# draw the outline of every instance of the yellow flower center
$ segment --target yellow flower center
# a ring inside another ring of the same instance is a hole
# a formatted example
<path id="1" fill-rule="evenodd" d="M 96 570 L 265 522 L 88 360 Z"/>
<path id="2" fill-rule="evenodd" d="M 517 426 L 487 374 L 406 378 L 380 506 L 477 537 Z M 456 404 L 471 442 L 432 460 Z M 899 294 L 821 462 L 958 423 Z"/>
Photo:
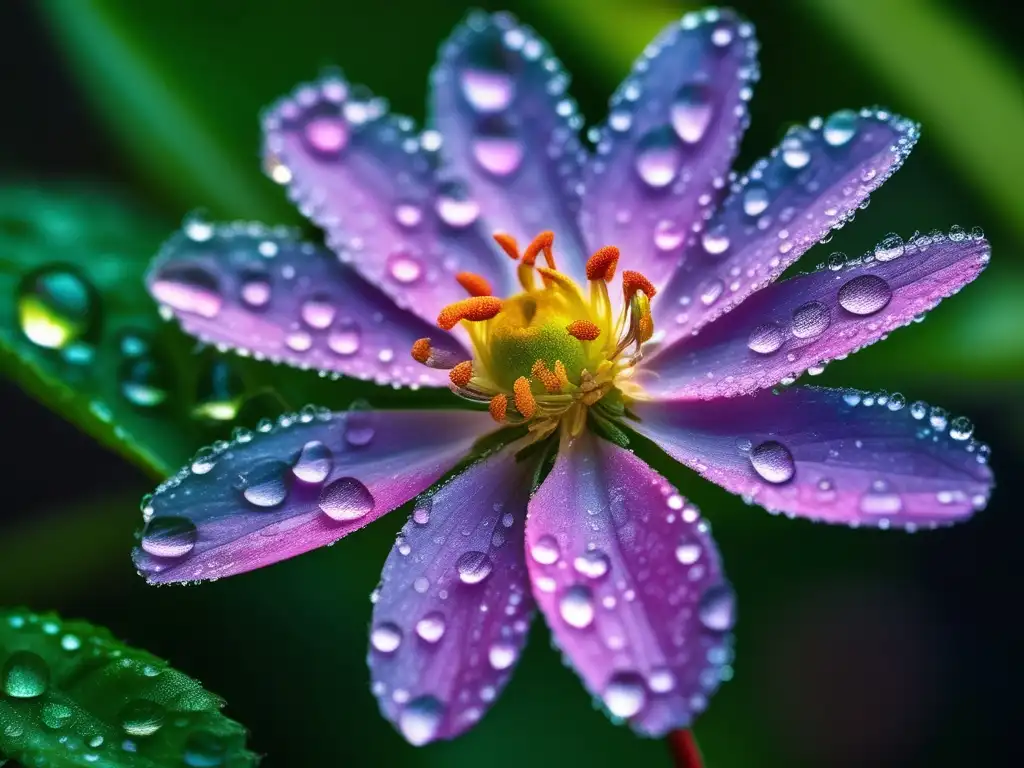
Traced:
<path id="1" fill-rule="evenodd" d="M 427 366 L 450 369 L 451 390 L 469 400 L 486 403 L 495 421 L 528 424 L 535 438 L 546 436 L 561 424 L 574 435 L 583 430 L 589 409 L 598 417 L 616 416 L 634 391 L 629 379 L 643 343 L 654 334 L 649 302 L 656 290 L 641 273 L 626 271 L 621 275 L 624 295 L 623 310 L 614 317 L 607 284 L 613 279 L 620 253 L 613 245 L 599 250 L 587 261 L 588 289 L 585 294 L 579 285 L 555 267 L 552 233 L 544 231 L 520 254 L 515 239 L 500 233 L 495 235 L 496 242 L 510 257 L 519 261 L 518 276 L 524 292 L 502 300 L 490 295 L 487 280 L 464 272 L 456 277 L 472 296 L 442 309 L 437 324 L 447 331 L 462 323 L 473 343 L 473 361 L 456 361 L 434 353 L 428 339 L 419 340 L 413 345 L 412 356 Z M 543 254 L 546 266 L 537 266 L 537 257 Z"/>

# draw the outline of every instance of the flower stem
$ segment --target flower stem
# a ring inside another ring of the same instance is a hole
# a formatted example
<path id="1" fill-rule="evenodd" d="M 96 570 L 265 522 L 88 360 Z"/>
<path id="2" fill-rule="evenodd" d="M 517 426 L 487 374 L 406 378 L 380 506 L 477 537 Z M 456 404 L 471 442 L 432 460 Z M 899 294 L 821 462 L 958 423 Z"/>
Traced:
<path id="1" fill-rule="evenodd" d="M 674 764 L 675 768 L 704 768 L 704 763 L 698 745 L 691 731 L 687 729 L 681 729 L 669 733 L 666 739 Z"/>

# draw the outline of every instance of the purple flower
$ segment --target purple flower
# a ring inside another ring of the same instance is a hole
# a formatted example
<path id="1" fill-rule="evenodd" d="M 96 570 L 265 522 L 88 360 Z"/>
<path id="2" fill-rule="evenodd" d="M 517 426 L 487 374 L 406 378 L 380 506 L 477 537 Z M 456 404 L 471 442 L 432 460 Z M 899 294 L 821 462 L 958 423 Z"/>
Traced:
<path id="1" fill-rule="evenodd" d="M 697 509 L 625 447 L 635 431 L 710 480 L 774 512 L 857 527 L 929 528 L 962 520 L 984 506 L 992 486 L 986 446 L 972 439 L 970 422 L 895 394 L 805 387 L 779 388 L 904 326 L 973 279 L 989 260 L 989 246 L 978 231 L 885 239 L 870 253 L 776 283 L 785 267 L 865 206 L 869 194 L 900 166 L 918 137 L 917 125 L 883 110 L 841 111 L 789 131 L 778 147 L 740 178 L 728 176 L 758 73 L 752 27 L 728 11 L 690 13 L 652 42 L 616 94 L 590 154 L 576 138 L 583 121 L 566 92 L 568 78 L 543 41 L 508 15 L 472 14 L 443 47 L 431 80 L 431 128 L 419 135 L 410 120 L 390 115 L 384 102 L 332 75 L 298 89 L 263 115 L 266 171 L 327 234 L 327 248 L 301 242 L 290 231 L 251 224 L 211 225 L 193 218 L 165 247 L 148 278 L 152 294 L 197 338 L 246 355 L 399 387 L 451 386 L 452 410 L 329 412 L 310 407 L 205 450 L 150 497 L 136 564 L 151 583 L 213 579 L 254 569 L 330 543 L 414 499 L 414 509 L 387 561 L 374 603 L 368 664 L 382 712 L 414 745 L 456 736 L 477 722 L 508 680 L 538 605 L 566 657 L 611 716 L 650 736 L 687 726 L 730 671 L 735 601 L 713 540 Z"/>

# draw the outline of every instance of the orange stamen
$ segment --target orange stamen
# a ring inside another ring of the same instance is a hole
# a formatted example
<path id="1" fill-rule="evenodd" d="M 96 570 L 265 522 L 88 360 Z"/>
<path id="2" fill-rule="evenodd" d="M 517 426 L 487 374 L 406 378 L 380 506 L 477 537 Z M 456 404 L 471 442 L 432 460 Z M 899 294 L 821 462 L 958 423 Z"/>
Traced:
<path id="1" fill-rule="evenodd" d="M 438 317 L 437 322 L 438 326 L 445 330 L 450 330 L 461 321 L 465 320 L 472 321 L 482 321 L 492 319 L 502 310 L 502 301 L 492 296 L 475 296 L 468 299 L 456 302 L 443 308 Z"/>
<path id="2" fill-rule="evenodd" d="M 587 280 L 594 280 L 602 279 L 606 282 L 610 282 L 613 278 L 620 255 L 619 249 L 614 246 L 605 246 L 594 253 L 588 260 L 585 267 Z"/>
<path id="3" fill-rule="evenodd" d="M 457 387 L 462 388 L 468 385 L 473 375 L 473 371 L 472 362 L 467 360 L 459 363 L 452 368 L 449 374 L 450 381 Z"/>
<path id="4" fill-rule="evenodd" d="M 491 399 L 489 405 L 489 411 L 493 419 L 497 422 L 501 422 L 505 421 L 507 409 L 507 396 L 504 394 L 498 394 Z"/>
<path id="5" fill-rule="evenodd" d="M 422 364 L 426 364 L 430 357 L 431 349 L 430 340 L 427 338 L 421 338 L 414 342 L 411 349 L 411 355 L 413 359 Z"/>
<path id="6" fill-rule="evenodd" d="M 626 300 L 630 300 L 637 291 L 642 291 L 646 294 L 648 298 L 652 298 L 656 293 L 656 289 L 653 285 L 645 276 L 638 272 L 629 270 L 625 270 L 622 274 L 622 280 L 623 288 Z"/>
<path id="7" fill-rule="evenodd" d="M 537 270 L 541 275 L 546 285 L 554 284 L 559 286 L 564 290 L 571 291 L 575 291 L 576 287 L 570 278 L 554 269 L 545 267 L 538 267 Z"/>
<path id="8" fill-rule="evenodd" d="M 482 276 L 471 272 L 461 272 L 456 275 L 457 282 L 472 296 L 476 297 L 493 295 L 492 286 L 488 280 Z"/>
<path id="9" fill-rule="evenodd" d="M 564 364 L 560 360 L 556 360 L 554 372 L 556 377 L 560 383 L 562 387 L 569 387 L 570 384 Z"/>
<path id="10" fill-rule="evenodd" d="M 514 395 L 514 400 L 516 408 L 523 417 L 527 419 L 532 418 L 536 410 L 536 401 L 531 391 L 529 380 L 525 377 L 521 376 L 515 380 L 513 387 Z"/>
<path id="11" fill-rule="evenodd" d="M 558 378 L 546 365 L 543 359 L 536 360 L 531 369 L 531 374 L 541 382 L 547 392 L 553 394 L 560 393 L 562 386 Z"/>
<path id="12" fill-rule="evenodd" d="M 528 245 L 523 254 L 522 259 L 523 263 L 530 265 L 534 264 L 538 254 L 543 251 L 547 264 L 552 269 L 556 268 L 553 256 L 552 249 L 554 234 L 550 231 L 543 231 L 535 237 L 533 241 Z"/>
<path id="13" fill-rule="evenodd" d="M 514 260 L 518 260 L 520 256 L 517 243 L 514 237 L 506 233 L 500 232 L 493 233 L 493 238 L 507 255 Z"/>
<path id="14" fill-rule="evenodd" d="M 589 320 L 575 320 L 566 326 L 566 330 L 569 335 L 582 341 L 593 341 L 599 337 L 601 330 L 596 324 Z"/>

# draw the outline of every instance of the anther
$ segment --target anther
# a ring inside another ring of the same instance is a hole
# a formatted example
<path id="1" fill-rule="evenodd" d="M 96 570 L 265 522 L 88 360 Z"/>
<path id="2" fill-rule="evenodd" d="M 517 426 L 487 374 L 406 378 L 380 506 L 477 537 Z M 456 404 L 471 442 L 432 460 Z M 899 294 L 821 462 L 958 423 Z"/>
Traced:
<path id="1" fill-rule="evenodd" d="M 470 296 L 476 297 L 489 296 L 493 295 L 492 287 L 489 281 L 481 275 L 469 272 L 461 272 L 456 275 L 457 282 L 468 292 Z"/>
<path id="2" fill-rule="evenodd" d="M 656 295 L 656 290 L 652 283 L 643 275 L 638 272 L 630 270 L 625 270 L 622 274 L 622 281 L 623 289 L 626 301 L 628 301 L 639 291 L 643 291 L 649 299 Z"/>
<path id="3" fill-rule="evenodd" d="M 493 233 L 493 238 L 496 242 L 508 256 L 514 260 L 518 260 L 520 256 L 517 243 L 514 237 L 506 233 L 500 232 Z"/>
<path id="4" fill-rule="evenodd" d="M 609 283 L 613 278 L 620 255 L 619 249 L 614 246 L 605 246 L 595 252 L 587 261 L 585 269 L 587 280 L 603 280 Z"/>
<path id="5" fill-rule="evenodd" d="M 529 379 L 522 376 L 515 380 L 513 387 L 515 405 L 518 412 L 526 419 L 532 418 L 536 411 L 536 401 L 531 391 Z"/>
<path id="6" fill-rule="evenodd" d="M 501 422 L 505 421 L 507 409 L 507 396 L 504 394 L 498 394 L 491 399 L 489 405 L 489 411 L 493 419 L 497 422 Z"/>
<path id="7" fill-rule="evenodd" d="M 553 394 L 561 393 L 562 385 L 558 378 L 547 366 L 543 359 L 538 359 L 534 363 L 531 369 L 531 373 L 543 386 L 548 393 Z"/>
<path id="8" fill-rule="evenodd" d="M 425 365 L 430 358 L 431 350 L 430 340 L 427 338 L 421 338 L 414 342 L 411 349 L 411 356 L 418 362 Z"/>
<path id="9" fill-rule="evenodd" d="M 550 231 L 543 231 L 535 237 L 533 241 L 529 244 L 523 253 L 522 260 L 524 264 L 533 265 L 539 253 L 543 252 L 546 262 L 551 269 L 555 269 L 555 264 L 552 249 L 554 234 Z"/>
<path id="10" fill-rule="evenodd" d="M 414 342 L 411 349 L 411 356 L 418 362 L 432 368 L 439 369 L 449 369 L 464 360 L 464 356 L 445 349 L 439 349 L 432 346 L 429 338 L 423 338 Z"/>
<path id="11" fill-rule="evenodd" d="M 642 344 L 653 338 L 654 326 L 649 297 L 642 291 L 637 291 L 633 296 L 630 302 L 631 322 L 636 341 Z"/>
<path id="12" fill-rule="evenodd" d="M 554 373 L 559 382 L 562 387 L 567 388 L 571 385 L 570 384 L 565 366 L 560 359 L 555 361 Z"/>
<path id="13" fill-rule="evenodd" d="M 583 319 L 573 321 L 566 326 L 566 330 L 569 335 L 581 341 L 592 341 L 598 338 L 601 332 L 601 328 L 591 321 Z"/>
<path id="14" fill-rule="evenodd" d="M 441 310 L 437 320 L 438 326 L 445 330 L 450 330 L 462 320 L 475 321 L 482 321 L 494 318 L 503 309 L 501 300 L 492 296 L 475 296 L 470 298 L 448 305 Z"/>
<path id="15" fill-rule="evenodd" d="M 473 374 L 472 362 L 467 360 L 455 365 L 451 370 L 449 374 L 450 381 L 456 386 L 460 388 L 466 387 L 472 378 Z"/>

